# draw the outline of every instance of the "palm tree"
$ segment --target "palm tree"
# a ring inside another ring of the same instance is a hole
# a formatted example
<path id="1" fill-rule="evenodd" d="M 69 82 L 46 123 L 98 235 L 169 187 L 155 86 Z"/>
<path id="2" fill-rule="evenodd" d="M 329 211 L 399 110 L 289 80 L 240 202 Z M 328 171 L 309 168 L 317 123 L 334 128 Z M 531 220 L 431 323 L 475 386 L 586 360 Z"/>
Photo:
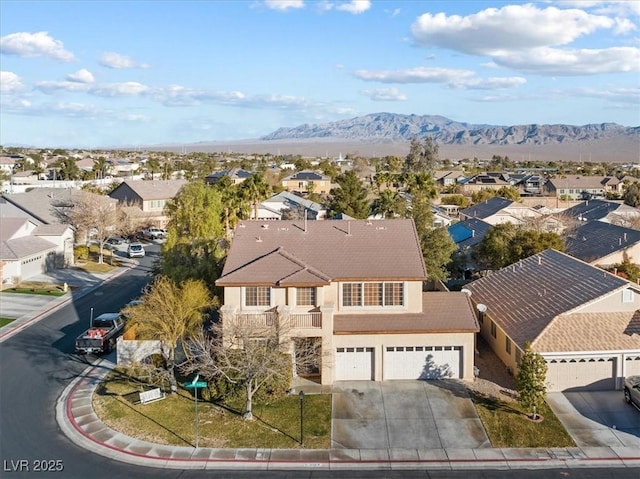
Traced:
<path id="1" fill-rule="evenodd" d="M 270 186 L 262 173 L 256 173 L 244 181 L 241 185 L 241 190 L 244 198 L 252 204 L 254 210 L 253 219 L 258 219 L 258 206 L 260 201 L 268 196 L 271 190 Z"/>
<path id="2" fill-rule="evenodd" d="M 108 173 L 111 167 L 111 166 L 104 157 L 101 156 L 94 160 L 94 164 L 92 169 L 93 171 L 99 179 L 103 179 Z"/>
<path id="3" fill-rule="evenodd" d="M 402 198 L 398 192 L 390 190 L 383 190 L 374 201 L 372 205 L 372 212 L 385 218 L 394 218 L 399 216 L 401 217 L 405 215 L 406 209 L 406 201 Z"/>

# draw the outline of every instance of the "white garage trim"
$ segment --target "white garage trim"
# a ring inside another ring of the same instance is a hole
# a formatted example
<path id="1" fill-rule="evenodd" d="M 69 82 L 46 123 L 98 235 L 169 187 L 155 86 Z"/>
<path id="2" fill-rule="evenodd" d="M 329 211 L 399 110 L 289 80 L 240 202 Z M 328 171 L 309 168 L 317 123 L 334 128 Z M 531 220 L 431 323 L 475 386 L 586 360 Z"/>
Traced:
<path id="1" fill-rule="evenodd" d="M 388 346 L 383 349 L 383 380 L 428 379 L 461 378 L 461 373 L 463 346 Z"/>
<path id="2" fill-rule="evenodd" d="M 335 364 L 335 380 L 374 380 L 374 347 L 340 347 L 336 349 Z"/>
<path id="3" fill-rule="evenodd" d="M 580 390 L 606 390 L 615 389 L 616 367 L 616 357 L 567 357 L 556 359 L 546 359 L 548 368 L 547 375 L 547 387 L 548 391 Z"/>

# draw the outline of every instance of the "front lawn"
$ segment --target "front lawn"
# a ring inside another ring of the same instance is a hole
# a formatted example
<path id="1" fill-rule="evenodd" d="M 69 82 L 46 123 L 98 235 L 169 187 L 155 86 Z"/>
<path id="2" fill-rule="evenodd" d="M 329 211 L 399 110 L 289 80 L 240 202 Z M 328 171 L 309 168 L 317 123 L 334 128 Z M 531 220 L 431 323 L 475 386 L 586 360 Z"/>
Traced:
<path id="1" fill-rule="evenodd" d="M 167 395 L 166 399 L 144 405 L 136 404 L 141 387 L 117 370 L 107 376 L 94 395 L 93 400 L 94 410 L 106 425 L 124 434 L 154 443 L 185 446 L 193 446 L 195 442 L 194 428 L 195 410 L 194 398 L 191 392 L 180 388 L 176 395 Z M 295 395 L 275 400 L 268 404 L 254 404 L 253 413 L 255 418 L 252 422 L 243 420 L 240 411 L 232 405 L 218 404 L 198 399 L 199 447 L 226 448 L 280 448 L 287 449 L 300 448 L 300 420 L 299 397 Z M 304 448 L 315 449 L 328 449 L 330 445 L 331 421 L 331 395 L 307 395 L 304 399 Z"/>
<path id="2" fill-rule="evenodd" d="M 15 320 L 15 318 L 12 318 L 0 317 L 0 327 L 6 326 Z"/>
<path id="3" fill-rule="evenodd" d="M 471 397 L 493 447 L 500 448 L 575 447 L 574 442 L 561 423 L 546 404 L 542 410 L 537 412 L 545 419 L 541 422 L 534 422 L 528 419 L 520 405 L 515 401 L 508 402 L 485 396 L 473 391 Z"/>
<path id="4" fill-rule="evenodd" d="M 14 287 L 4 289 L 3 292 L 10 293 L 34 294 L 50 296 L 60 296 L 65 295 L 64 286 L 60 285 L 42 282 L 22 282 Z"/>

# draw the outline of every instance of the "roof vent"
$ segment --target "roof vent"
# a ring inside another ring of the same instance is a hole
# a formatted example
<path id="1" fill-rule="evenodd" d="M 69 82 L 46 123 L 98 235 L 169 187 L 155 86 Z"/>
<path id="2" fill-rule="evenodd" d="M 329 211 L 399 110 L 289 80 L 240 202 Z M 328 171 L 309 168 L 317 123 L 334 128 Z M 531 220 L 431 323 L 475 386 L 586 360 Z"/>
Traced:
<path id="1" fill-rule="evenodd" d="M 542 258 L 539 254 L 538 259 L 538 265 L 541 265 L 542 263 Z"/>
<path id="2" fill-rule="evenodd" d="M 487 310 L 488 309 L 486 305 L 481 303 L 480 303 L 476 306 L 477 310 L 481 313 L 485 313 Z"/>
<path id="3" fill-rule="evenodd" d="M 256 242 L 262 242 L 262 240 L 260 236 L 257 236 L 256 238 Z"/>
<path id="4" fill-rule="evenodd" d="M 247 226 L 243 223 L 239 223 L 238 226 L 240 228 L 244 228 Z"/>
<path id="5" fill-rule="evenodd" d="M 461 292 L 465 294 L 470 297 L 472 295 L 472 291 L 466 288 L 462 288 L 464 289 L 461 289 Z"/>
<path id="6" fill-rule="evenodd" d="M 265 224 L 261 225 L 261 228 L 264 229 L 268 229 L 269 227 L 269 225 L 268 224 Z"/>

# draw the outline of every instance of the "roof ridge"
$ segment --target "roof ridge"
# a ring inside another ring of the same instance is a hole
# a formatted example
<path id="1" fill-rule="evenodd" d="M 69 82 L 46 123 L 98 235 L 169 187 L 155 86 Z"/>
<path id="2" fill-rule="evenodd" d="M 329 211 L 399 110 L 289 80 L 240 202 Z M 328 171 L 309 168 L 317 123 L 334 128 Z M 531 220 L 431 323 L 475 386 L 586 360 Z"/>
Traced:
<path id="1" fill-rule="evenodd" d="M 285 249 L 280 245 L 276 250 L 276 252 L 284 257 L 289 260 L 299 265 L 302 270 L 306 270 L 318 277 L 327 281 L 331 281 L 333 279 L 323 272 L 321 270 L 307 264 Z"/>

